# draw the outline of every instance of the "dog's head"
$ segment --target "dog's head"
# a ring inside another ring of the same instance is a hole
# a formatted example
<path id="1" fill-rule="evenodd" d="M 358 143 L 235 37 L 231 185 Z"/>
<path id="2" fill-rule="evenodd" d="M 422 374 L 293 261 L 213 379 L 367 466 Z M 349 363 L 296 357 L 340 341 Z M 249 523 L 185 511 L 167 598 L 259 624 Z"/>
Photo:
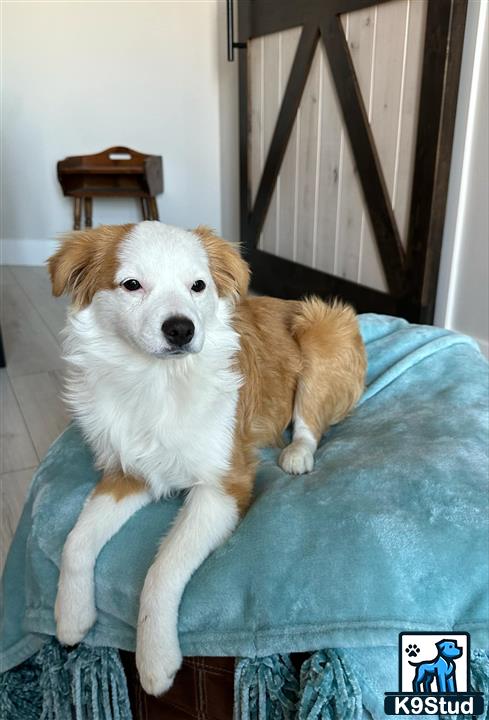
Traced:
<path id="1" fill-rule="evenodd" d="M 249 270 L 235 246 L 218 237 L 209 228 L 199 227 L 193 231 L 187 231 L 157 222 L 148 221 L 133 225 L 107 226 L 71 233 L 65 236 L 59 249 L 48 261 L 54 295 L 70 294 L 75 308 L 80 309 L 93 305 L 98 320 L 104 328 L 116 333 L 141 351 L 157 357 L 165 357 L 199 352 L 204 344 L 206 327 L 215 317 L 221 299 L 236 302 L 248 289 Z"/>
<path id="2" fill-rule="evenodd" d="M 457 646 L 456 642 L 449 640 L 443 640 L 436 643 L 439 653 L 443 657 L 450 659 L 457 658 L 461 656 L 463 652 L 463 649 Z"/>

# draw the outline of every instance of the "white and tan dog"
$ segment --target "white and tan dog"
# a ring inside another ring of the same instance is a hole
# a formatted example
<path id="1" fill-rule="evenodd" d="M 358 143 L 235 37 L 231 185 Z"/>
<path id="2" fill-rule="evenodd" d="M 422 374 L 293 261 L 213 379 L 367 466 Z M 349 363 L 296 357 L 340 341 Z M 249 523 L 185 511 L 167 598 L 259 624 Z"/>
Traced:
<path id="1" fill-rule="evenodd" d="M 284 429 L 293 421 L 292 441 L 282 452 L 279 463 L 286 472 L 297 474 L 312 471 L 317 443 L 323 432 L 346 416 L 360 397 L 364 385 L 365 355 L 354 311 L 340 304 L 329 306 L 317 299 L 299 302 L 247 296 L 249 270 L 236 248 L 204 228 L 186 231 L 155 222 L 144 222 L 136 225 L 110 226 L 68 234 L 49 263 L 54 295 L 72 294 L 64 348 L 69 367 L 66 397 L 103 473 L 65 544 L 55 610 L 58 640 L 67 644 L 79 643 L 95 621 L 94 568 L 99 551 L 132 515 L 149 502 L 185 489 L 186 501 L 148 572 L 140 600 L 136 659 L 143 688 L 153 695 L 167 691 L 182 661 L 177 632 L 178 609 L 183 592 L 193 572 L 232 532 L 251 500 L 256 464 L 256 447 L 279 442 Z"/>

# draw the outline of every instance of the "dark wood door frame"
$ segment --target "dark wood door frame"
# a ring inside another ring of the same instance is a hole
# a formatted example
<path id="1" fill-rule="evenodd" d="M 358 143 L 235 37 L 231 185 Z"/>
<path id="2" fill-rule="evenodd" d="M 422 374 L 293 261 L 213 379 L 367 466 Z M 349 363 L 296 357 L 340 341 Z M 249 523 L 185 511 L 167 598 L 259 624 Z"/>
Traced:
<path id="1" fill-rule="evenodd" d="M 432 323 L 443 231 L 465 24 L 467 0 L 428 0 L 416 145 L 407 244 L 407 249 L 403 247 L 368 118 L 340 18 L 341 14 L 389 1 L 380 0 L 238 0 L 239 20 L 239 41 L 245 45 L 252 38 L 298 26 L 303 27 L 254 202 L 251 201 L 248 161 L 248 76 L 246 50 L 241 51 L 239 72 L 240 94 L 240 193 L 241 243 L 253 269 L 253 286 L 259 291 L 293 299 L 307 293 L 315 293 L 324 297 L 339 295 L 350 301 L 361 311 L 385 312 L 404 316 L 413 321 Z M 388 292 L 384 293 L 267 253 L 257 247 L 267 213 L 318 42 L 323 43 L 332 74 L 333 80 L 386 279 Z"/>

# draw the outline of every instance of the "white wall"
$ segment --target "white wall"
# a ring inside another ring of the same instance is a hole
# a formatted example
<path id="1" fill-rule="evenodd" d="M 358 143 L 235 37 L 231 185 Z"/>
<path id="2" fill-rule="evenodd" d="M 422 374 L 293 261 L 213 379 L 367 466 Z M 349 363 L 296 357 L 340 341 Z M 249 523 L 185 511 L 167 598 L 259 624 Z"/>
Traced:
<path id="1" fill-rule="evenodd" d="M 221 168 L 221 203 L 222 233 L 225 238 L 239 243 L 239 115 L 238 111 L 239 103 L 238 58 L 240 51 L 236 49 L 234 62 L 227 62 L 227 47 L 226 38 L 227 28 L 226 5 L 225 0 L 217 0 L 218 12 L 218 38 L 217 45 L 219 76 L 219 104 Z"/>
<path id="2" fill-rule="evenodd" d="M 40 264 L 53 248 L 52 237 L 72 227 L 72 200 L 63 197 L 56 176 L 56 161 L 66 156 L 93 153 L 112 145 L 126 145 L 141 151 L 163 155 L 164 193 L 157 200 L 162 221 L 188 227 L 204 222 L 232 237 L 237 231 L 237 158 L 237 148 L 229 145 L 238 139 L 230 134 L 230 126 L 236 122 L 236 68 L 227 66 L 225 58 L 225 3 L 221 0 L 166 0 L 162 2 L 53 2 L 39 1 L 2 3 L 3 17 L 2 219 L 1 232 L 4 263 Z M 94 224 L 133 221 L 141 218 L 137 201 L 107 199 L 94 202 Z"/>
<path id="3" fill-rule="evenodd" d="M 489 5 L 487 0 L 471 0 L 468 5 L 467 24 L 459 95 L 445 229 L 436 308 L 436 323 L 474 336 L 489 358 L 489 100 L 488 96 L 489 78 L 488 46 L 489 42 Z"/>

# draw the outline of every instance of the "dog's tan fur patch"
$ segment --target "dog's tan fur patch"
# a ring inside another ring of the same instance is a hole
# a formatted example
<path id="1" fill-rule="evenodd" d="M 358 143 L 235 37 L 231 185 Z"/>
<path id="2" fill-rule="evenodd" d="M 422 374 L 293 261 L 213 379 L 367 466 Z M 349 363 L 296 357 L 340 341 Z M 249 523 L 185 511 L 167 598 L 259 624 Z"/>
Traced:
<path id="1" fill-rule="evenodd" d="M 302 360 L 299 346 L 292 333 L 293 314 L 300 304 L 266 297 L 247 297 L 240 302 L 236 309 L 234 325 L 240 337 L 241 348 L 238 358 L 239 368 L 246 381 L 241 391 L 238 412 L 238 426 L 242 425 L 242 434 L 249 434 L 252 442 L 260 446 L 280 443 L 283 430 L 289 424 L 292 414 L 297 378 L 302 368 Z"/>
<path id="2" fill-rule="evenodd" d="M 300 346 L 302 361 L 302 369 L 298 379 L 295 401 L 297 411 L 317 439 L 331 426 L 342 420 L 357 403 L 363 391 L 366 367 L 366 356 L 355 313 L 351 307 L 338 301 L 328 305 L 319 299 L 313 298 L 302 303 L 292 322 L 292 332 Z"/>
<path id="3" fill-rule="evenodd" d="M 223 484 L 225 491 L 235 499 L 240 515 L 244 515 L 248 508 L 251 502 L 257 464 L 257 456 L 255 447 L 250 438 L 244 435 L 237 433 L 235 437 L 231 469 L 225 478 Z"/>
<path id="4" fill-rule="evenodd" d="M 220 297 L 232 297 L 237 299 L 246 295 L 249 282 L 249 266 L 241 257 L 237 247 L 215 235 L 212 230 L 204 226 L 198 226 L 193 232 L 199 237 L 208 255 L 210 269 Z"/>
<path id="5" fill-rule="evenodd" d="M 115 288 L 114 280 L 117 268 L 117 250 L 120 243 L 134 225 L 127 224 L 112 226 L 102 226 L 93 229 L 71 232 L 62 237 L 60 249 L 48 260 L 48 267 L 52 282 L 53 294 L 57 296 L 67 293 L 72 294 L 73 303 L 76 308 L 80 309 L 89 305 L 95 293 L 100 290 Z"/>
<path id="6" fill-rule="evenodd" d="M 121 471 L 117 471 L 104 474 L 102 478 L 97 485 L 92 496 L 103 495 L 111 495 L 117 502 L 128 496 L 140 493 L 147 489 L 144 481 L 136 477 Z"/>
<path id="7" fill-rule="evenodd" d="M 255 448 L 268 445 L 281 445 L 283 432 L 290 423 L 295 409 L 317 439 L 332 425 L 339 422 L 353 409 L 364 388 L 366 357 L 355 314 L 352 308 L 339 302 L 329 305 L 316 298 L 303 301 L 286 301 L 264 297 L 247 297 L 237 304 L 234 325 L 240 336 L 241 348 L 238 359 L 239 367 L 245 381 L 240 393 L 235 441 L 237 447 L 233 459 L 233 467 L 225 488 L 238 500 L 240 508 L 249 503 L 256 464 Z"/>

